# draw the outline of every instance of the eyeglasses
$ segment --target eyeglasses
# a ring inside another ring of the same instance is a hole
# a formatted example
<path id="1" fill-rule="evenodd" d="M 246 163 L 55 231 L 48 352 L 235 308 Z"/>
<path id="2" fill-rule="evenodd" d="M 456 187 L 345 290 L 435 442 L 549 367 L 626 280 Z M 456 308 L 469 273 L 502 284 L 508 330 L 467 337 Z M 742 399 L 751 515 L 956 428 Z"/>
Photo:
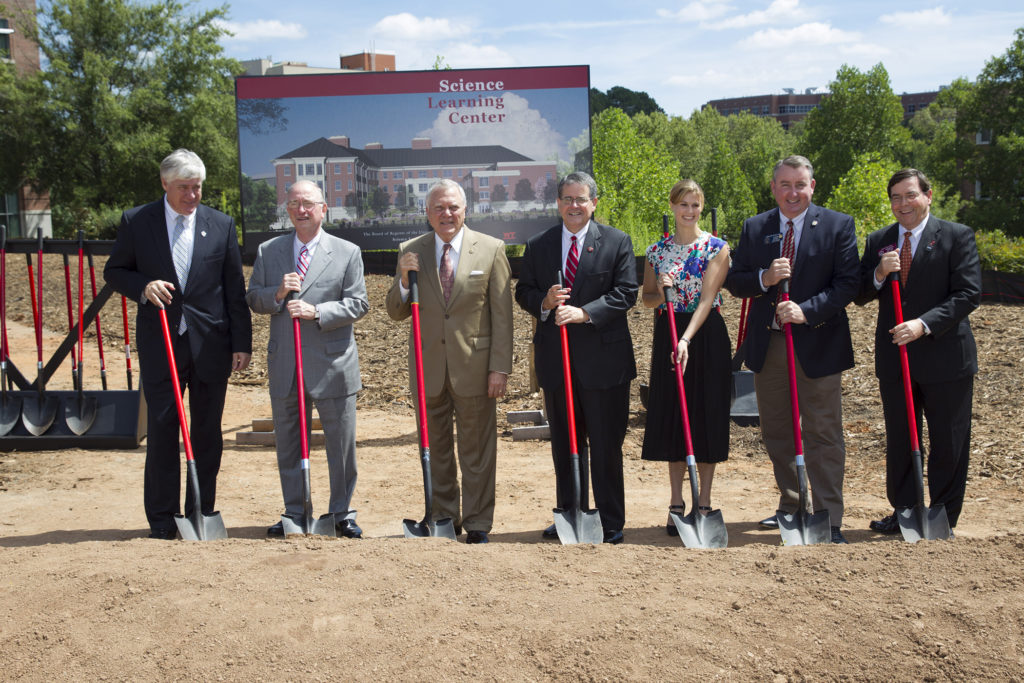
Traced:
<path id="1" fill-rule="evenodd" d="M 922 194 L 915 192 L 910 192 L 904 195 L 894 195 L 890 196 L 890 204 L 897 205 L 905 202 L 909 203 L 915 201 Z"/>
<path id="2" fill-rule="evenodd" d="M 560 197 L 560 201 L 561 201 L 565 204 L 570 206 L 574 204 L 581 206 L 587 205 L 591 200 L 589 197 L 570 197 L 566 196 L 564 197 Z"/>
<path id="3" fill-rule="evenodd" d="M 316 207 L 323 203 L 306 200 L 301 201 L 297 200 L 290 200 L 286 203 L 286 207 L 291 210 L 297 210 L 300 206 L 307 211 L 311 211 Z"/>

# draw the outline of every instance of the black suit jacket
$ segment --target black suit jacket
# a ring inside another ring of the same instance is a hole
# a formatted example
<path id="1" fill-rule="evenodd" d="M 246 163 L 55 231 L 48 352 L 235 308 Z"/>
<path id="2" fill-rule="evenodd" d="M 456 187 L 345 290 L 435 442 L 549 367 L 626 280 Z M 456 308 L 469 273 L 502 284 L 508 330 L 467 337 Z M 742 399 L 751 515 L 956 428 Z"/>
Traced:
<path id="1" fill-rule="evenodd" d="M 584 389 L 604 389 L 630 382 L 636 375 L 635 359 L 626 313 L 636 302 L 638 288 L 635 257 L 629 236 L 614 228 L 591 221 L 582 248 L 579 266 L 568 304 L 583 308 L 590 317 L 590 323 L 568 325 L 571 365 L 574 380 Z M 561 390 L 564 384 L 560 334 L 553 311 L 540 322 L 541 303 L 563 267 L 561 253 L 562 225 L 558 224 L 527 241 L 515 293 L 517 304 L 539 320 L 533 340 L 535 348 L 535 364 L 539 383 L 546 390 Z"/>
<path id="2" fill-rule="evenodd" d="M 790 284 L 790 299 L 799 305 L 807 320 L 806 324 L 792 326 L 795 353 L 805 374 L 810 378 L 824 377 L 853 367 L 854 359 L 848 319 L 844 308 L 855 298 L 859 288 L 859 271 L 856 236 L 853 217 L 811 204 L 805 216 Z M 751 299 L 747 337 L 744 343 L 746 365 L 755 372 L 761 372 L 767 351 L 772 320 L 775 314 L 778 285 L 761 290 L 758 270 L 768 268 L 773 260 L 781 256 L 780 212 L 777 208 L 746 219 L 725 286 L 734 296 Z"/>
<path id="3" fill-rule="evenodd" d="M 173 262 L 164 210 L 164 199 L 124 211 L 113 250 L 104 269 L 104 278 L 118 292 L 139 303 L 137 318 L 137 343 L 145 381 L 170 380 L 158 309 L 151 302 L 142 303 L 144 287 L 152 280 L 159 279 L 174 283 L 175 289 L 172 302 L 167 308 L 168 320 L 173 335 L 183 314 L 189 330 L 188 336 L 197 375 L 206 382 L 226 381 L 231 372 L 233 352 L 251 353 L 252 335 L 250 311 L 245 301 L 245 285 L 233 218 L 201 204 L 197 209 L 193 256 L 183 297 Z"/>
<path id="4" fill-rule="evenodd" d="M 981 303 L 981 268 L 973 231 L 969 227 L 929 216 L 913 260 L 907 285 L 901 288 L 901 304 L 904 320 L 920 318 L 932 333 L 907 345 L 912 380 L 921 383 L 950 381 L 975 374 L 978 370 L 976 345 L 968 317 Z M 880 260 L 880 251 L 898 246 L 900 225 L 894 224 L 869 234 L 861 264 L 861 290 L 856 303 L 864 304 L 877 297 L 880 303 L 875 336 L 875 367 L 878 378 L 899 382 L 901 371 L 898 349 L 888 331 L 896 325 L 891 283 L 886 281 L 879 290 L 874 287 L 874 271 Z"/>

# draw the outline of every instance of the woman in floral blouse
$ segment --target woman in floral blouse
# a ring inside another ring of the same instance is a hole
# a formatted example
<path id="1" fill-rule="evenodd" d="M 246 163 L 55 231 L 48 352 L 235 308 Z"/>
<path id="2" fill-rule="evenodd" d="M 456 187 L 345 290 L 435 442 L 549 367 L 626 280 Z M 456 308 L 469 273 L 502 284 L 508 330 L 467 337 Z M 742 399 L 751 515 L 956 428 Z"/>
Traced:
<path id="1" fill-rule="evenodd" d="M 642 452 L 642 459 L 669 462 L 670 510 L 683 514 L 685 507 L 682 491 L 686 452 L 671 350 L 670 329 L 662 288 L 670 287 L 670 299 L 674 312 L 677 331 L 681 331 L 675 362 L 682 364 L 691 435 L 700 481 L 699 512 L 706 515 L 712 510 L 710 496 L 715 464 L 728 458 L 731 378 L 730 340 L 720 310 L 722 303 L 720 291 L 729 267 L 729 248 L 726 242 L 700 229 L 698 224 L 704 202 L 704 192 L 694 180 L 681 180 L 670 191 L 670 201 L 675 220 L 675 233 L 647 248 L 642 298 L 645 307 L 659 309 L 654 332 L 646 428 Z M 672 536 L 678 533 L 670 518 L 665 530 Z"/>

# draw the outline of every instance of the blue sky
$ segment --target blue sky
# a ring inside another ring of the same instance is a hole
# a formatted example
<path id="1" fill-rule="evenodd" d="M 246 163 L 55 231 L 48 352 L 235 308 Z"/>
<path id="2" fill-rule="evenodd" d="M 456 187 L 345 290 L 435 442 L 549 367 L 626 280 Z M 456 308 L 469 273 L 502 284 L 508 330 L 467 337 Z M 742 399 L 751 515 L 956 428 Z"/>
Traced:
<path id="1" fill-rule="evenodd" d="M 823 90 L 844 62 L 864 70 L 883 61 L 896 93 L 934 90 L 958 77 L 975 78 L 989 58 L 1003 53 L 1012 41 L 1015 28 L 1024 26 L 1024 3 L 1019 0 L 943 0 L 939 2 L 860 0 L 852 3 L 829 0 L 720 0 L 563 3 L 546 1 L 414 3 L 403 0 L 385 2 L 281 2 L 277 0 L 249 0 L 230 3 L 227 26 L 236 35 L 222 42 L 228 55 L 239 59 L 270 58 L 275 61 L 302 61 L 312 66 L 337 67 L 339 55 L 374 49 L 395 54 L 399 71 L 430 69 L 439 54 L 454 68 L 502 67 L 589 64 L 593 86 L 602 90 L 617 85 L 648 92 L 671 115 L 686 116 L 710 99 L 779 92 L 786 88 Z M 225 3 L 211 0 L 199 0 L 194 7 L 213 8 Z"/>

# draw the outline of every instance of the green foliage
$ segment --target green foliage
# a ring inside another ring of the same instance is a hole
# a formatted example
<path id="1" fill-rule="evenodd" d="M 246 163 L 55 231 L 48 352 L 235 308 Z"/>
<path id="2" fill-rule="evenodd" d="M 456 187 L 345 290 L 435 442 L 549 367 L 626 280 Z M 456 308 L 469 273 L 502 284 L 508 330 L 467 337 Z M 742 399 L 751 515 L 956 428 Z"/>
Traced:
<path id="1" fill-rule="evenodd" d="M 204 202 L 238 217 L 240 210 L 234 107 L 234 75 L 242 70 L 237 61 L 225 58 L 217 41 L 225 33 L 216 21 L 225 17 L 226 8 L 189 14 L 184 4 L 171 0 L 148 5 L 124 0 L 56 0 L 39 6 L 38 24 L 29 32 L 44 53 L 44 69 L 39 73 L 15 78 L 10 65 L 0 64 L 0 148 L 0 186 L 15 187 L 30 181 L 37 189 L 48 189 L 55 212 L 55 233 L 65 237 L 79 225 L 99 225 L 107 211 L 127 208 L 153 199 L 161 193 L 158 168 L 161 158 L 177 147 L 189 147 L 203 158 L 209 174 L 204 185 Z"/>
<path id="2" fill-rule="evenodd" d="M 609 108 L 618 108 L 630 116 L 639 113 L 664 112 L 661 108 L 648 93 L 641 91 L 634 91 L 621 86 L 613 86 L 605 94 L 594 88 L 590 89 L 590 99 L 591 115 L 595 116 Z"/>
<path id="3" fill-rule="evenodd" d="M 900 167 L 896 162 L 888 158 L 876 158 L 871 153 L 858 156 L 849 171 L 843 176 L 826 204 L 828 208 L 850 215 L 854 218 L 858 240 L 858 249 L 862 253 L 866 236 L 872 232 L 893 223 L 894 219 L 888 199 L 887 186 L 889 179 Z"/>
<path id="4" fill-rule="evenodd" d="M 909 148 L 910 132 L 902 125 L 903 110 L 900 98 L 891 89 L 888 73 L 880 62 L 865 73 L 854 67 L 842 65 L 830 85 L 830 92 L 807 117 L 798 149 L 811 160 L 815 167 L 816 193 L 822 201 L 827 201 L 839 181 L 852 167 L 859 155 L 870 154 L 882 158 L 905 160 Z"/>
<path id="5" fill-rule="evenodd" d="M 955 187 L 960 183 L 963 161 L 973 153 L 974 137 L 961 134 L 958 130 L 957 114 L 974 95 L 974 86 L 964 79 L 957 79 L 948 87 L 940 92 L 930 106 L 917 112 L 909 123 L 912 139 L 910 152 L 909 165 L 925 172 L 932 181 Z"/>
<path id="6" fill-rule="evenodd" d="M 992 230 L 990 231 L 976 231 L 975 236 L 982 268 L 988 270 L 994 270 L 1024 275 L 1024 237 L 1010 237 L 1000 230 Z"/>
<path id="7" fill-rule="evenodd" d="M 599 188 L 599 200 L 596 210 L 599 219 L 630 234 L 636 250 L 640 253 L 661 235 L 661 214 L 667 209 L 669 191 L 678 178 L 677 169 L 668 152 L 640 134 L 634 124 L 620 109 L 608 109 L 593 117 L 591 124 L 592 131 L 594 176 Z"/>
<path id="8" fill-rule="evenodd" d="M 705 192 L 705 203 L 707 207 L 718 207 L 718 227 L 720 236 L 735 243 L 740 234 L 743 222 L 747 218 L 757 213 L 756 203 L 742 171 L 723 133 L 714 143 L 710 156 L 701 176 L 695 178 Z"/>
<path id="9" fill-rule="evenodd" d="M 272 223 L 276 222 L 278 211 L 276 190 L 267 183 L 261 180 L 255 180 L 244 174 L 241 177 L 241 200 L 244 207 L 245 221 L 251 231 L 268 231 Z"/>

